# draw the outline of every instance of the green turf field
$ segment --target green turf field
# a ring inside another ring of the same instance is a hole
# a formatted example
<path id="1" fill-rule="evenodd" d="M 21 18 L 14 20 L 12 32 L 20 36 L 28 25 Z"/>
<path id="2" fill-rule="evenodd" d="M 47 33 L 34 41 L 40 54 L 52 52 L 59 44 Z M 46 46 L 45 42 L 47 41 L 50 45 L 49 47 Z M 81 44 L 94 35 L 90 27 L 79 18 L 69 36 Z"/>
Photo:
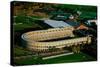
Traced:
<path id="1" fill-rule="evenodd" d="M 80 54 L 75 54 L 64 56 L 51 59 L 44 60 L 44 63 L 48 64 L 57 63 L 64 63 L 69 62 L 67 63 L 72 62 L 78 62 L 87 61 L 96 60 L 90 56 L 83 53 L 78 53 Z"/>
<path id="2" fill-rule="evenodd" d="M 84 62 L 89 61 L 93 61 L 97 60 L 92 57 L 88 55 L 81 52 L 82 53 L 76 54 L 68 55 L 55 58 L 43 60 L 35 60 L 34 57 L 22 59 L 20 60 L 15 60 L 15 64 L 20 65 L 34 64 L 48 64 L 61 63 L 65 63 L 78 62 L 82 62 L 86 61 Z"/>

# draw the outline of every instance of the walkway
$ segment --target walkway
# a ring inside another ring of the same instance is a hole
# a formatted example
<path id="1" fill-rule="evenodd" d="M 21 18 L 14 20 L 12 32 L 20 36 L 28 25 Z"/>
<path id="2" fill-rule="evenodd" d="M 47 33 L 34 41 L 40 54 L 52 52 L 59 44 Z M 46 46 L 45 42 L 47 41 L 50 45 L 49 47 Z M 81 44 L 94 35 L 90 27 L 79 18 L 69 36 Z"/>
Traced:
<path id="1" fill-rule="evenodd" d="M 61 54 L 52 56 L 46 57 L 43 58 L 43 60 L 54 58 L 62 56 L 74 54 L 75 53 L 71 52 L 69 53 Z"/>

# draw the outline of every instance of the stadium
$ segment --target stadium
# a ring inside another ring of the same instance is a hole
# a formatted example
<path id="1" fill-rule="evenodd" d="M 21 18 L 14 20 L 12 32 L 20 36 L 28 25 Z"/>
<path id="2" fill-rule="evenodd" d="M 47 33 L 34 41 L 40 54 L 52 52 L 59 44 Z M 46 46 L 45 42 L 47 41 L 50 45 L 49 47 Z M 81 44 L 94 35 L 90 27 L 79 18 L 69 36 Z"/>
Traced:
<path id="1" fill-rule="evenodd" d="M 91 37 L 89 36 L 79 37 L 75 37 L 73 33 L 74 28 L 72 27 L 65 27 L 61 28 L 52 28 L 45 30 L 40 30 L 27 32 L 21 35 L 23 36 L 21 36 L 22 38 L 24 46 L 26 43 L 26 47 L 30 50 L 38 52 L 43 52 L 48 51 L 52 48 L 57 48 L 55 49 L 61 50 L 65 47 L 69 47 L 75 45 L 73 46 L 81 45 L 79 46 L 86 44 L 90 44 L 91 42 Z"/>

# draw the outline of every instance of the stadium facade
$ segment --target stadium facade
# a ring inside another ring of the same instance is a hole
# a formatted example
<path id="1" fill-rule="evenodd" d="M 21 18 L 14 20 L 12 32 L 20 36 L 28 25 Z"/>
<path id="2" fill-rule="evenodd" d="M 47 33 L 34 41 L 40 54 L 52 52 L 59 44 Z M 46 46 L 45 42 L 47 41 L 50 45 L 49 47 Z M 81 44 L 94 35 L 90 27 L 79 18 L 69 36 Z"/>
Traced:
<path id="1" fill-rule="evenodd" d="M 74 37 L 73 30 L 75 29 L 72 27 L 64 27 L 62 28 L 53 28 L 45 30 L 30 31 L 30 32 L 25 33 L 21 36 L 24 43 L 25 44 L 26 42 L 26 47 L 30 50 L 38 52 L 47 51 L 51 48 L 54 47 L 58 49 L 62 49 L 67 46 L 68 47 L 75 45 L 73 46 L 81 45 L 79 46 L 86 44 L 90 44 L 91 42 L 91 37 L 90 36 L 78 37 Z M 69 39 L 67 38 L 70 37 Z M 58 39 L 60 40 L 55 40 Z"/>

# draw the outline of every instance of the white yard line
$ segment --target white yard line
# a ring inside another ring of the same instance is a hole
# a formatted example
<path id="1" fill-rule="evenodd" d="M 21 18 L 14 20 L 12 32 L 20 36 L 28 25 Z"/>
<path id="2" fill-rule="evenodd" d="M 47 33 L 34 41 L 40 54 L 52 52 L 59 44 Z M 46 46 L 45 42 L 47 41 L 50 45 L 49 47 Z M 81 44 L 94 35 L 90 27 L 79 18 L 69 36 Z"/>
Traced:
<path id="1" fill-rule="evenodd" d="M 62 56 L 74 54 L 73 52 L 69 52 L 71 53 L 67 53 L 58 55 L 46 57 L 43 58 L 43 60 L 54 58 Z"/>

